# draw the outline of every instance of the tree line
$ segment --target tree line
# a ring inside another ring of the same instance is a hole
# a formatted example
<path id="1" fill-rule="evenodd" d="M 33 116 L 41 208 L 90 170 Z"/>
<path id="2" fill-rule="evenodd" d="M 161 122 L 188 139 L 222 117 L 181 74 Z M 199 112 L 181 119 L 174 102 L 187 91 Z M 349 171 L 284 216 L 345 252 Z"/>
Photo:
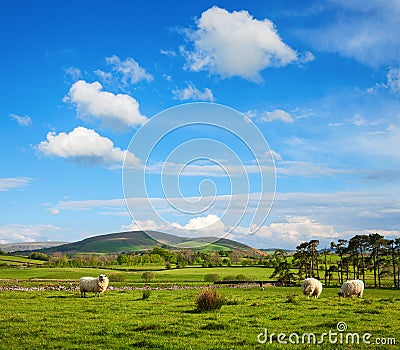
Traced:
<path id="1" fill-rule="evenodd" d="M 396 288 L 400 288 L 400 238 L 392 239 L 387 239 L 383 236 L 377 233 L 372 233 L 367 235 L 356 235 L 348 240 L 340 239 L 336 242 L 331 242 L 330 247 L 318 250 L 319 240 L 313 240 L 299 244 L 291 257 L 285 252 L 281 250 L 277 250 L 274 254 L 274 271 L 271 276 L 283 282 L 290 283 L 296 280 L 312 277 L 324 281 L 325 285 L 329 286 L 336 278 L 339 285 L 347 280 L 352 279 L 362 279 L 366 285 L 366 275 L 369 271 L 373 276 L 373 286 L 380 288 L 382 285 L 382 280 L 389 277 L 392 281 L 391 285 Z M 331 255 L 332 251 L 336 255 Z"/>

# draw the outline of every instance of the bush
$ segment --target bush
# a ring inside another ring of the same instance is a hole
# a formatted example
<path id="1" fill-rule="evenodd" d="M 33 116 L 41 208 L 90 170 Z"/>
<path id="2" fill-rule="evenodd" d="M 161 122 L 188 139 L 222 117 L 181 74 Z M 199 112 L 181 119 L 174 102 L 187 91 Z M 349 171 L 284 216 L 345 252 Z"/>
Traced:
<path id="1" fill-rule="evenodd" d="M 232 281 L 236 279 L 236 276 L 234 275 L 229 275 L 227 276 L 226 276 L 222 279 L 225 281 Z"/>
<path id="2" fill-rule="evenodd" d="M 120 274 L 112 274 L 108 275 L 108 278 L 110 282 L 124 282 L 126 279 L 124 275 Z"/>
<path id="3" fill-rule="evenodd" d="M 147 271 L 148 272 L 144 272 L 141 276 L 142 279 L 147 283 L 149 282 L 155 278 L 155 274 L 153 272 Z"/>
<path id="4" fill-rule="evenodd" d="M 236 280 L 242 281 L 246 281 L 250 279 L 249 278 L 243 274 L 240 274 L 236 276 Z"/>
<path id="5" fill-rule="evenodd" d="M 215 282 L 220 280 L 220 276 L 217 274 L 206 274 L 204 277 L 204 281 L 207 282 Z"/>
<path id="6" fill-rule="evenodd" d="M 149 298 L 151 294 L 151 290 L 143 290 L 142 297 L 143 300 L 145 300 Z"/>
<path id="7" fill-rule="evenodd" d="M 207 288 L 202 290 L 199 294 L 196 299 L 196 307 L 197 305 L 196 311 L 200 312 L 207 311 L 216 310 L 220 309 L 225 302 L 225 299 L 219 295 L 219 293 L 217 289 L 216 289 Z"/>
<path id="8" fill-rule="evenodd" d="M 298 295 L 295 293 L 290 294 L 286 295 L 286 303 L 290 303 L 297 304 L 298 302 Z"/>
<path id="9" fill-rule="evenodd" d="M 29 256 L 30 259 L 36 260 L 49 261 L 50 259 L 50 258 L 47 254 L 40 252 L 32 252 Z"/>

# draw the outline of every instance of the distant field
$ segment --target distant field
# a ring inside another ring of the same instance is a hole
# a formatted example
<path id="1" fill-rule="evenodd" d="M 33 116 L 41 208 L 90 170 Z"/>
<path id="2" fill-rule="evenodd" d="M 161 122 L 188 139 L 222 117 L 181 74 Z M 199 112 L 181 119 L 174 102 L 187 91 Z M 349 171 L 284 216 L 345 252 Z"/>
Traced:
<path id="1" fill-rule="evenodd" d="M 78 279 L 84 275 L 96 276 L 102 273 L 110 275 L 118 275 L 123 277 L 125 283 L 138 283 L 143 282 L 141 278 L 143 271 L 135 271 L 131 272 L 110 270 L 106 269 L 86 268 L 52 268 L 44 267 L 42 268 L 27 268 L 23 269 L 5 268 L 0 268 L 0 279 L 16 279 L 20 280 L 39 279 L 54 279 L 65 280 Z M 229 276 L 244 275 L 250 279 L 261 280 L 269 279 L 273 269 L 258 267 L 227 267 L 213 268 L 187 267 L 189 268 L 154 271 L 155 275 L 154 283 L 179 283 L 204 282 L 204 276 L 208 274 L 218 274 L 222 278 Z"/>
<path id="2" fill-rule="evenodd" d="M 82 299 L 77 291 L 65 292 L 0 292 L 0 301 L 2 308 L 0 315 L 0 344 L 3 349 L 78 349 L 121 349 L 134 348 L 151 349 L 260 349 L 269 348 L 276 349 L 291 348 L 343 349 L 396 348 L 391 345 L 379 346 L 364 344 L 330 344 L 326 336 L 322 345 L 281 345 L 277 343 L 276 334 L 286 333 L 286 342 L 290 333 L 298 333 L 300 342 L 304 333 L 314 333 L 319 341 L 322 333 L 339 333 L 336 329 L 338 322 L 346 322 L 347 328 L 343 335 L 357 332 L 361 337 L 367 332 L 371 334 L 369 341 L 374 343 L 376 338 L 400 342 L 400 297 L 398 291 L 386 290 L 367 290 L 364 299 L 337 300 L 335 288 L 326 288 L 319 300 L 304 298 L 297 287 L 270 287 L 262 291 L 258 288 L 246 289 L 235 289 L 221 288 L 220 293 L 230 302 L 217 312 L 196 313 L 194 303 L 198 290 L 154 290 L 148 300 L 141 300 L 141 291 L 109 291 L 99 299 L 93 297 Z M 266 329 L 269 336 L 273 332 L 272 344 L 259 344 L 256 337 Z"/>
<path id="3" fill-rule="evenodd" d="M 45 261 L 40 260 L 36 260 L 30 259 L 26 257 L 7 255 L 0 255 L 0 264 L 4 263 L 11 266 L 21 266 L 31 264 L 37 265 L 41 265 L 45 263 Z"/>

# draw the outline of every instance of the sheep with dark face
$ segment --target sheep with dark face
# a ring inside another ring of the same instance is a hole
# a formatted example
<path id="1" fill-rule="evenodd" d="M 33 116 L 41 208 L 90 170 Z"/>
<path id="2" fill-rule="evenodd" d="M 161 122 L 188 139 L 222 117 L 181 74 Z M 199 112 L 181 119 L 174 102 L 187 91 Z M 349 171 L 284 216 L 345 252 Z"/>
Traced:
<path id="1" fill-rule="evenodd" d="M 350 297 L 355 295 L 361 298 L 363 294 L 364 289 L 364 285 L 363 281 L 359 280 L 347 280 L 342 286 L 339 292 L 338 291 L 338 296 L 341 297 L 345 298 Z"/>
<path id="2" fill-rule="evenodd" d="M 101 294 L 107 289 L 109 281 L 107 277 L 107 276 L 101 274 L 97 278 L 91 277 L 84 277 L 80 278 L 79 282 L 79 286 L 81 295 L 81 297 L 86 297 L 86 292 L 94 292 L 96 297 L 96 294 L 99 298 Z"/>
<path id="3" fill-rule="evenodd" d="M 321 282 L 318 280 L 314 278 L 306 278 L 302 283 L 302 291 L 304 295 L 307 295 L 307 297 L 313 296 L 317 298 L 321 295 L 323 287 Z"/>

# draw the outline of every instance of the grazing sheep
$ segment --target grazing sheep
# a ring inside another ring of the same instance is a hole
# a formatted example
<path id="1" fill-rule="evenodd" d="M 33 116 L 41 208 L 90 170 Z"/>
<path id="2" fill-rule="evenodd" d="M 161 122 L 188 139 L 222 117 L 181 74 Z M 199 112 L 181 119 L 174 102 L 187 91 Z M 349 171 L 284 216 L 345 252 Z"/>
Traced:
<path id="1" fill-rule="evenodd" d="M 306 278 L 302 283 L 302 290 L 303 294 L 308 296 L 308 298 L 313 295 L 316 299 L 317 298 L 321 295 L 323 287 L 321 282 L 318 280 L 314 278 Z"/>
<path id="2" fill-rule="evenodd" d="M 344 283 L 338 293 L 338 296 L 346 298 L 347 297 L 356 295 L 360 298 L 362 297 L 364 289 L 364 285 L 363 281 L 359 280 L 349 280 Z"/>
<path id="3" fill-rule="evenodd" d="M 86 292 L 94 292 L 96 297 L 96 294 L 99 298 L 101 294 L 107 289 L 109 281 L 106 275 L 100 275 L 96 278 L 92 277 L 84 277 L 80 278 L 79 283 L 80 290 L 81 294 L 81 297 L 86 297 Z"/>

